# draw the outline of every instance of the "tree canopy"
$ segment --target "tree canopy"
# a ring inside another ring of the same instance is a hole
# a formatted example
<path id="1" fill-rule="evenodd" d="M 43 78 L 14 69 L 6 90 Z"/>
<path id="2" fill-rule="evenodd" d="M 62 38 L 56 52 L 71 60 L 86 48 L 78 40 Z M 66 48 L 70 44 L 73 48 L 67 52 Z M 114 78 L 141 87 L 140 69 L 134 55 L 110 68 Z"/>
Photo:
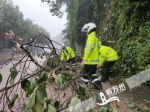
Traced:
<path id="1" fill-rule="evenodd" d="M 49 37 L 50 37 L 50 33 L 47 31 L 42 27 L 37 24 L 35 24 L 32 22 L 34 21 L 28 18 L 26 19 L 23 18 L 24 16 L 22 12 L 20 11 L 18 6 L 14 6 L 12 0 L 7 1 L 3 0 L 1 0 L 0 3 L 0 32 L 4 32 L 3 33 L 10 31 L 8 30 L 12 30 L 15 34 L 15 35 L 20 37 L 21 38 L 26 42 L 30 40 L 31 38 L 35 36 L 41 31 L 46 35 Z M 40 40 L 38 41 L 43 43 L 40 44 L 44 43 Z"/>

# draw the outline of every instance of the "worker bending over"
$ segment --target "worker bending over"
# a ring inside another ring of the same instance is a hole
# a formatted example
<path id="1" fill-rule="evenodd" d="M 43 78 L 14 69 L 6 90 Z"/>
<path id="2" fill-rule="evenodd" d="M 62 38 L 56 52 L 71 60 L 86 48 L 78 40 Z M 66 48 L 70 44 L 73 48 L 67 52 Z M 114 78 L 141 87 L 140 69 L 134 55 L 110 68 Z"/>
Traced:
<path id="1" fill-rule="evenodd" d="M 66 64 L 68 67 L 71 62 L 71 67 L 72 71 L 75 71 L 75 54 L 73 50 L 72 48 L 71 50 L 71 48 L 67 46 L 63 46 L 62 48 L 62 52 L 60 60 L 62 60 L 60 61 L 66 60 Z"/>
<path id="2" fill-rule="evenodd" d="M 99 44 L 100 44 L 99 55 L 100 53 L 99 60 L 100 60 L 98 66 L 96 67 L 101 68 L 101 73 L 102 75 L 101 82 L 106 82 L 108 80 L 109 81 L 110 70 L 116 62 L 118 59 L 118 55 L 116 51 L 112 48 L 107 46 L 102 45 L 100 41 Z"/>

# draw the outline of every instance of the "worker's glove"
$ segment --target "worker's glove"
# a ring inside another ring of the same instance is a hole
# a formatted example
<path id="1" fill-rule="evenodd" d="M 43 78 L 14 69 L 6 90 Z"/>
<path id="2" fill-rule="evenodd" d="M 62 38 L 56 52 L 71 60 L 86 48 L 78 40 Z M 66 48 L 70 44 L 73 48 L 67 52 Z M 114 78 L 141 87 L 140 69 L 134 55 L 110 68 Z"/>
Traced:
<path id="1" fill-rule="evenodd" d="M 97 68 L 101 68 L 101 66 L 99 65 L 97 65 Z"/>

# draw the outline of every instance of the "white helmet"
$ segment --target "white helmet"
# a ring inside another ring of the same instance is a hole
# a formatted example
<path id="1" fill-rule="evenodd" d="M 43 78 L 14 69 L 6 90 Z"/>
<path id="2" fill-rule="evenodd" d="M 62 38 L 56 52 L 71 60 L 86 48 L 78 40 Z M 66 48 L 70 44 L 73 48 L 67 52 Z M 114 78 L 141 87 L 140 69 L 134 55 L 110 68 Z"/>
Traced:
<path id="1" fill-rule="evenodd" d="M 94 23 L 88 23 L 86 24 L 82 27 L 81 32 L 88 32 L 93 29 L 97 27 Z"/>

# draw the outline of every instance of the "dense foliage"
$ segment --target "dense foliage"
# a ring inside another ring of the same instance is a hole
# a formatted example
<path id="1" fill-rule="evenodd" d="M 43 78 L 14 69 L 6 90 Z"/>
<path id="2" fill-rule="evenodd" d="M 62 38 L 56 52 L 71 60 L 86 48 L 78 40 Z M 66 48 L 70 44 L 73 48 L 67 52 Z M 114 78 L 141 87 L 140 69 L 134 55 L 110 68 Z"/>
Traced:
<path id="1" fill-rule="evenodd" d="M 108 28 L 107 32 L 116 42 L 116 44 L 114 44 L 114 48 L 119 52 L 120 58 L 117 65 L 117 70 L 119 75 L 123 75 L 124 77 L 128 77 L 134 75 L 139 72 L 144 70 L 150 68 L 150 57 L 149 59 L 150 53 L 150 28 L 149 30 L 150 24 L 150 19 L 149 21 L 150 15 L 150 10 L 149 5 L 150 1 L 148 0 L 140 0 L 142 1 L 137 0 L 133 1 L 129 0 L 114 0 L 112 6 L 112 17 L 109 22 L 107 26 Z M 112 33 L 113 31 L 113 34 L 109 34 Z"/>
<path id="2" fill-rule="evenodd" d="M 100 39 L 103 43 L 103 44 L 111 46 L 116 50 L 117 50 L 120 57 L 120 59 L 118 60 L 116 68 L 115 73 L 125 77 L 129 77 L 136 74 L 137 73 L 150 67 L 150 58 L 149 60 L 150 52 L 150 33 L 149 35 L 150 29 L 149 30 L 150 24 L 150 10 L 149 5 L 150 1 L 148 0 L 81 0 L 75 0 L 77 1 L 71 0 L 64 0 L 64 2 L 61 0 L 56 1 L 61 3 L 63 4 L 61 6 L 66 3 L 67 7 L 66 11 L 68 15 L 68 21 L 66 29 L 65 28 L 64 33 L 68 33 L 67 34 L 65 38 L 70 46 L 75 49 L 75 48 L 82 51 L 85 45 L 86 38 L 86 34 L 81 33 L 81 29 L 84 24 L 88 22 L 92 22 L 96 23 L 98 27 L 97 30 L 97 34 Z M 108 40 L 115 41 L 115 44 L 111 44 L 107 43 Z M 61 9 L 61 7 L 57 7 L 57 10 L 54 11 L 58 13 Z M 51 0 L 42 0 L 49 2 L 51 4 Z M 55 7 L 53 6 L 55 5 L 50 5 L 52 9 Z"/>

